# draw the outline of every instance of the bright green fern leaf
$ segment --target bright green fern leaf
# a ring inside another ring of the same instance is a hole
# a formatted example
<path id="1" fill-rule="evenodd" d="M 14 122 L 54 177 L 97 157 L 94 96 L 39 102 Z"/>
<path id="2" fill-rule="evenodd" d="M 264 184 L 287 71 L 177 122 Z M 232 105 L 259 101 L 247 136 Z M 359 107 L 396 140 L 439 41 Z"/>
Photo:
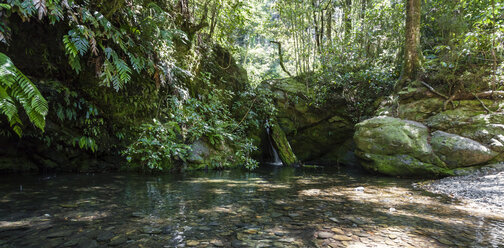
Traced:
<path id="1" fill-rule="evenodd" d="M 23 124 L 19 116 L 18 108 L 19 104 L 25 111 L 30 120 L 35 126 L 44 131 L 45 123 L 45 117 L 48 112 L 48 104 L 37 88 L 22 72 L 18 70 L 8 56 L 0 52 L 0 113 L 6 116 L 13 130 L 21 137 Z"/>

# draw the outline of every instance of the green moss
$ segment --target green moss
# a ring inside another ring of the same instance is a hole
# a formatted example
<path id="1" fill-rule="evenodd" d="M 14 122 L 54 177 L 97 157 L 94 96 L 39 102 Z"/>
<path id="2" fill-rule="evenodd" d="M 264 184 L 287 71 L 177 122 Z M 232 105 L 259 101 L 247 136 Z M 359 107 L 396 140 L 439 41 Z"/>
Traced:
<path id="1" fill-rule="evenodd" d="M 357 150 L 358 157 L 364 158 L 362 164 L 365 169 L 369 171 L 392 176 L 421 177 L 432 177 L 449 176 L 454 175 L 452 170 L 444 168 L 431 164 L 422 162 L 415 158 L 408 155 L 401 154 L 392 156 L 363 153 Z"/>
<path id="2" fill-rule="evenodd" d="M 284 164 L 289 165 L 293 165 L 298 163 L 299 162 L 290 145 L 285 134 L 282 129 L 278 125 L 274 125 L 272 128 L 272 133 L 271 133 L 273 141 L 274 144 L 278 151 L 280 158 Z"/>

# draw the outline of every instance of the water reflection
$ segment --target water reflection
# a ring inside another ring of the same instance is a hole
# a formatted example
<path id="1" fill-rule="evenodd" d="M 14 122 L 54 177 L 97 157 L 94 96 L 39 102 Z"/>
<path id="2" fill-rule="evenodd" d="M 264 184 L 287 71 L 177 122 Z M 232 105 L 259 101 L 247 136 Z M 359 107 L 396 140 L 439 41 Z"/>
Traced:
<path id="1" fill-rule="evenodd" d="M 199 172 L 194 174 L 149 176 L 130 174 L 84 175 L 60 175 L 49 180 L 40 180 L 36 177 L 2 177 L 0 184 L 0 247 L 96 247 L 106 245 L 126 247 L 165 247 L 186 246 L 209 247 L 352 247 L 499 247 L 504 245 L 504 220 L 497 216 L 489 216 L 475 210 L 468 209 L 461 203 L 448 198 L 426 193 L 412 188 L 412 180 L 374 177 L 354 172 L 329 171 L 321 169 L 300 169 L 273 167 L 254 172 L 238 171 Z M 23 185 L 23 191 L 19 191 L 19 185 Z"/>

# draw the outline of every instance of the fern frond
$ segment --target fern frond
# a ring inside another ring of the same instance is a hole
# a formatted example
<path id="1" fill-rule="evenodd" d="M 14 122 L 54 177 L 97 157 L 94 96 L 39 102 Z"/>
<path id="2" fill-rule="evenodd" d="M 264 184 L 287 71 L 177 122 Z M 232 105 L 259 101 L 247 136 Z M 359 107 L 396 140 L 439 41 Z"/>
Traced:
<path id="1" fill-rule="evenodd" d="M 130 77 L 131 71 L 131 70 L 125 61 L 121 59 L 115 59 L 114 62 L 115 67 L 120 80 L 121 81 L 125 84 L 131 80 L 131 75 Z"/>
<path id="2" fill-rule="evenodd" d="M 48 104 L 34 84 L 20 71 L 15 67 L 13 63 L 7 55 L 0 53 L 0 113 L 6 116 L 13 130 L 21 137 L 22 131 L 22 122 L 19 117 L 17 104 L 21 105 L 29 118 L 30 122 L 43 131 L 45 126 L 45 117 L 48 112 Z"/>
<path id="3" fill-rule="evenodd" d="M 34 7 L 35 7 L 38 13 L 38 17 L 40 21 L 47 13 L 47 11 L 46 0 L 33 0 Z"/>

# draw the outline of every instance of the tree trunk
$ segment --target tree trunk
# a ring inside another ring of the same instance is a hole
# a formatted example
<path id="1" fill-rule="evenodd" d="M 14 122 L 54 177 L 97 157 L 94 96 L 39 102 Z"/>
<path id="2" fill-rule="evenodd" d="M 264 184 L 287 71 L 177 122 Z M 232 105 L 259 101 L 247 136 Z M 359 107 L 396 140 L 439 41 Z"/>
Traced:
<path id="1" fill-rule="evenodd" d="M 352 26 L 351 12 L 351 8 L 352 0 L 347 0 L 345 1 L 344 12 L 344 27 L 345 37 L 344 35 L 345 43 L 347 43 L 348 45 L 349 40 L 350 42 Z"/>
<path id="2" fill-rule="evenodd" d="M 284 65 L 283 60 L 282 47 L 280 42 L 274 41 L 272 41 L 270 42 L 278 45 L 279 61 L 280 65 L 283 70 L 283 71 L 287 73 L 289 77 L 293 77 L 292 76 L 289 71 L 288 71 Z"/>
<path id="3" fill-rule="evenodd" d="M 406 83 L 416 80 L 418 75 L 418 71 L 420 67 L 420 35 L 421 13 L 421 0 L 407 0 L 406 13 L 406 38 L 404 56 L 404 63 L 402 73 L 397 85 L 396 86 L 396 90 L 399 90 L 406 85 Z"/>

